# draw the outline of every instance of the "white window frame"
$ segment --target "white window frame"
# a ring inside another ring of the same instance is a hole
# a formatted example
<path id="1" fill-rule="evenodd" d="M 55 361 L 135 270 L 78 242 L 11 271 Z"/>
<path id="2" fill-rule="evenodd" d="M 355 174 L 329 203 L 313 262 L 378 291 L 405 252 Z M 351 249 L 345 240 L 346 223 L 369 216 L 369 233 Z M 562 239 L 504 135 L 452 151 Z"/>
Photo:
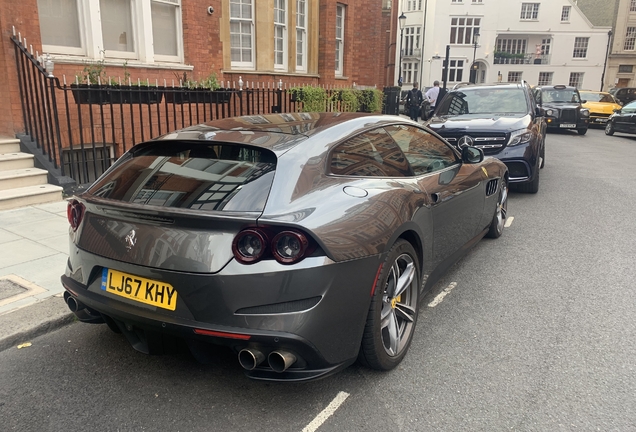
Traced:
<path id="1" fill-rule="evenodd" d="M 233 17 L 231 15 L 231 7 L 233 2 L 238 4 L 241 10 L 241 5 L 245 0 L 230 0 L 230 28 L 233 21 L 243 23 L 249 23 L 250 29 L 251 59 L 251 61 L 231 61 L 231 69 L 245 69 L 254 70 L 256 62 L 255 37 L 255 31 L 254 0 L 248 0 L 251 8 L 251 18 L 245 18 L 241 16 Z M 230 52 L 232 49 L 230 40 Z M 232 34 L 230 29 L 230 39 Z M 230 57 L 231 59 L 231 52 Z"/>
<path id="2" fill-rule="evenodd" d="M 623 50 L 627 51 L 632 51 L 636 49 L 636 27 L 629 26 L 631 27 L 627 27 Z"/>
<path id="3" fill-rule="evenodd" d="M 571 72 L 569 78 L 569 86 L 572 86 L 577 88 L 581 88 L 583 80 L 584 74 L 583 72 Z"/>
<path id="4" fill-rule="evenodd" d="M 135 51 L 131 52 L 126 52 L 110 50 L 104 50 L 104 45 L 101 25 L 99 0 L 77 0 L 79 25 L 81 42 L 81 48 L 70 47 L 42 44 L 43 52 L 60 55 L 81 56 L 95 60 L 108 59 L 118 59 L 138 61 L 145 64 L 150 64 L 159 62 L 184 63 L 182 20 L 182 0 L 131 0 L 131 14 Z M 173 56 L 159 55 L 154 54 L 152 27 L 152 20 L 144 17 L 151 17 L 151 2 L 163 3 L 176 7 L 176 14 L 175 31 L 177 35 L 177 55 Z"/>
<path id="5" fill-rule="evenodd" d="M 472 0 L 472 3 L 475 4 L 482 4 L 483 2 L 483 0 Z"/>
<path id="6" fill-rule="evenodd" d="M 538 20 L 539 7 L 540 3 L 522 3 L 521 8 L 520 20 L 525 21 L 534 21 Z"/>
<path id="7" fill-rule="evenodd" d="M 338 77 L 342 77 L 344 72 L 344 64 L 343 66 L 344 58 L 345 29 L 346 7 L 344 4 L 336 3 L 336 37 L 335 52 L 336 60 L 335 75 Z M 337 34 L 340 30 L 340 35 Z M 338 22 L 340 19 L 340 23 Z"/>
<path id="8" fill-rule="evenodd" d="M 288 25 L 287 26 L 288 19 L 288 7 L 287 0 L 274 0 L 274 69 L 278 71 L 287 71 L 288 65 L 288 40 L 287 33 Z M 277 51 L 277 43 L 280 39 L 282 51 Z M 282 57 L 282 62 L 278 62 L 277 58 L 280 54 Z M 280 29 L 280 36 L 277 34 Z"/>
<path id="9" fill-rule="evenodd" d="M 415 61 L 416 62 L 403 62 L 403 67 L 402 67 L 404 79 L 404 84 L 411 84 L 417 80 L 419 72 L 419 62 Z"/>
<path id="10" fill-rule="evenodd" d="M 462 58 L 462 60 L 454 59 L 450 59 L 448 69 L 448 82 L 462 82 L 465 62 Z"/>
<path id="11" fill-rule="evenodd" d="M 406 0 L 405 10 L 406 12 L 411 11 L 421 11 L 422 9 L 422 0 Z"/>
<path id="12" fill-rule="evenodd" d="M 421 31 L 421 26 L 409 26 L 404 28 L 405 33 L 404 40 L 403 56 L 414 56 L 413 49 L 420 49 Z"/>
<path id="13" fill-rule="evenodd" d="M 576 37 L 575 39 L 573 51 L 573 58 L 579 59 L 583 59 L 587 58 L 587 52 L 589 45 L 589 37 Z"/>
<path id="14" fill-rule="evenodd" d="M 636 0 L 631 0 L 630 3 L 630 12 L 636 12 Z"/>
<path id="15" fill-rule="evenodd" d="M 537 83 L 538 86 L 548 85 L 552 85 L 553 76 L 553 72 L 539 72 L 539 75 Z"/>
<path id="16" fill-rule="evenodd" d="M 307 39 L 308 31 L 307 33 L 308 17 L 308 0 L 296 0 L 296 71 L 303 72 L 307 72 Z M 304 7 L 304 14 L 297 13 L 299 12 L 301 3 Z M 299 56 L 300 58 L 300 64 L 299 61 Z"/>
<path id="17" fill-rule="evenodd" d="M 453 45 L 473 45 L 474 35 L 480 31 L 481 18 L 468 16 L 451 16 L 449 43 Z M 468 24 L 468 20 L 470 20 L 470 25 Z M 460 38 L 460 33 L 461 35 L 461 41 Z"/>
<path id="18" fill-rule="evenodd" d="M 567 5 L 562 7 L 561 18 L 561 22 L 569 22 L 570 20 L 571 10 L 571 6 Z"/>
<path id="19" fill-rule="evenodd" d="M 520 83 L 522 80 L 523 72 L 521 71 L 509 71 L 508 74 L 507 78 L 507 82 Z"/>

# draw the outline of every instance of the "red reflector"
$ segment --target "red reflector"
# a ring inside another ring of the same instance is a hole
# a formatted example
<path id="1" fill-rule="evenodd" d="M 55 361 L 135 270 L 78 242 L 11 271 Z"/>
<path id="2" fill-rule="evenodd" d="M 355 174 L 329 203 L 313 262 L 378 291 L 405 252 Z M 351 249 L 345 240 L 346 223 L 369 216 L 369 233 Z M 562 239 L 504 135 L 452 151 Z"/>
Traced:
<path id="1" fill-rule="evenodd" d="M 248 340 L 252 337 L 250 335 L 230 333 L 224 332 L 214 331 L 202 329 L 196 329 L 195 327 L 194 332 L 196 334 L 210 336 L 227 338 L 234 339 L 244 340 Z"/>
<path id="2" fill-rule="evenodd" d="M 375 292 L 375 288 L 378 280 L 380 276 L 381 271 L 383 267 L 383 264 L 380 264 L 373 283 L 371 292 L 371 296 L 372 298 Z"/>

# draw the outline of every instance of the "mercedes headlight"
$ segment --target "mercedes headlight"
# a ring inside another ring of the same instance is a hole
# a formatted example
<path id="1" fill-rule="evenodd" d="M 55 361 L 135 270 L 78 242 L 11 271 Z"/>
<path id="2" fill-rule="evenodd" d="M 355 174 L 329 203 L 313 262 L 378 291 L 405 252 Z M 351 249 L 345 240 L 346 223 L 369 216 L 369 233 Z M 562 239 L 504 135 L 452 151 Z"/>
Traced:
<path id="1" fill-rule="evenodd" d="M 555 113 L 554 112 L 552 109 L 548 109 L 547 111 L 546 109 L 546 115 L 551 116 Z"/>
<path id="2" fill-rule="evenodd" d="M 583 116 L 587 117 L 591 114 L 590 113 L 589 109 L 581 109 L 580 111 Z"/>
<path id="3" fill-rule="evenodd" d="M 529 142 L 532 138 L 532 133 L 526 129 L 522 129 L 512 132 L 511 134 L 508 146 L 514 146 L 525 143 Z"/>

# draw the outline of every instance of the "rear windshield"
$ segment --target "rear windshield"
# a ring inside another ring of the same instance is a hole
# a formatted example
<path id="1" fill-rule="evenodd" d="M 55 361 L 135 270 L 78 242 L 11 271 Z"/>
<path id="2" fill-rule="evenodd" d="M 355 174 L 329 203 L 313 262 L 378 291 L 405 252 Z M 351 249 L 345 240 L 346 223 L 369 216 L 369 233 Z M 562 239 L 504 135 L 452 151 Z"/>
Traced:
<path id="1" fill-rule="evenodd" d="M 276 166 L 276 157 L 271 151 L 248 146 L 214 143 L 162 141 L 144 144 L 133 149 L 119 160 L 114 167 L 87 190 L 89 194 L 113 200 L 164 207 L 185 208 L 212 211 L 262 211 L 264 207 L 273 179 Z"/>
<path id="2" fill-rule="evenodd" d="M 604 93 L 594 93 L 580 92 L 580 97 L 585 100 L 591 102 L 612 103 L 616 103 L 614 99 L 610 94 Z"/>
<path id="3" fill-rule="evenodd" d="M 457 116 L 474 114 L 485 115 L 502 115 L 500 116 L 524 114 L 528 111 L 525 93 L 523 89 L 515 88 L 468 88 L 449 93 L 443 101 L 437 112 L 437 115 L 444 116 Z"/>

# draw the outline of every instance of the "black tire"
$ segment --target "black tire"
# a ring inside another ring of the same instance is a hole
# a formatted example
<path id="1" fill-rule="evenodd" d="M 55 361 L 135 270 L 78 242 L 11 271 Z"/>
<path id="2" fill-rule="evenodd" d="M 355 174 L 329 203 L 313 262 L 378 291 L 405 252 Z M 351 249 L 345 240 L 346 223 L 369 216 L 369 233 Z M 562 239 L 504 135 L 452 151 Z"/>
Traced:
<path id="1" fill-rule="evenodd" d="M 539 191 L 540 175 L 540 170 L 538 162 L 535 171 L 535 178 L 530 182 L 517 185 L 517 190 L 524 193 L 528 193 L 535 194 Z"/>
<path id="2" fill-rule="evenodd" d="M 502 235 L 507 213 L 508 185 L 507 179 L 502 179 L 497 204 L 487 235 L 487 237 L 494 238 L 498 238 Z"/>
<path id="3" fill-rule="evenodd" d="M 417 255 L 411 244 L 404 240 L 399 239 L 390 250 L 382 268 L 375 286 L 365 326 L 358 359 L 364 365 L 373 369 L 387 371 L 396 367 L 402 360 L 408 351 L 416 325 L 418 313 L 418 297 L 421 281 L 419 264 Z M 399 295 L 395 295 L 397 288 Z"/>
<path id="4" fill-rule="evenodd" d="M 585 135 L 587 133 L 588 129 L 588 128 L 581 128 L 577 129 L 578 134 L 581 135 Z"/>
<path id="5" fill-rule="evenodd" d="M 605 129 L 605 134 L 609 136 L 610 136 L 614 135 L 615 131 L 613 124 L 611 121 L 608 121 L 606 126 Z"/>

